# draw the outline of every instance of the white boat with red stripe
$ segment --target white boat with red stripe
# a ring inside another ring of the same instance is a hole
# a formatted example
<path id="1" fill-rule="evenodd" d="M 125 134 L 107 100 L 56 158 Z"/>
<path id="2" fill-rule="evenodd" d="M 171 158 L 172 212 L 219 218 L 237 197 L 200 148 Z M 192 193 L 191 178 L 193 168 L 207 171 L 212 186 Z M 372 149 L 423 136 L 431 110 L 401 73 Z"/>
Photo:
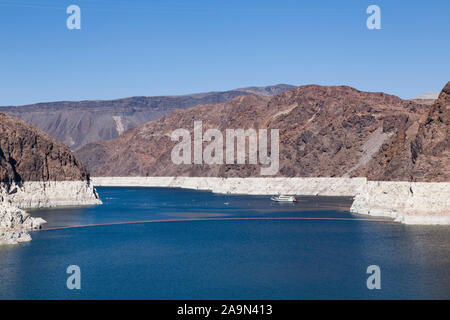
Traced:
<path id="1" fill-rule="evenodd" d="M 277 196 L 272 196 L 270 199 L 277 202 L 297 202 L 298 200 L 298 198 L 294 196 L 286 195 L 279 195 Z"/>

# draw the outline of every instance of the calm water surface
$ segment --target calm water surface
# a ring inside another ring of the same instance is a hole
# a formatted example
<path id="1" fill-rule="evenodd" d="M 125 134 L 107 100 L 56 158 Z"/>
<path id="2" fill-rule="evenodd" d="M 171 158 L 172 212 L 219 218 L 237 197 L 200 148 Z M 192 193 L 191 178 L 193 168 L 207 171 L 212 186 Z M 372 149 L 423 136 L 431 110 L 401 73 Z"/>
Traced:
<path id="1" fill-rule="evenodd" d="M 317 220 L 220 220 L 180 221 L 116 225 L 36 231 L 32 233 L 33 241 L 25 244 L 0 247 L 0 298 L 5 299 L 391 299 L 450 299 L 450 226 L 407 226 L 393 222 L 326 220 Z M 273 202 L 263 196 L 218 195 L 208 192 L 178 189 L 156 188 L 97 188 L 104 205 L 86 208 L 36 210 L 31 213 L 47 220 L 46 228 L 134 221 L 196 219 L 296 217 L 321 218 L 368 218 L 349 213 L 351 199 L 330 197 L 304 197 L 296 204 L 282 204 Z M 368 265 L 378 265 L 381 269 L 381 290 L 368 290 L 366 285 Z M 66 268 L 70 265 L 78 265 L 81 269 L 81 290 L 68 290 Z"/>

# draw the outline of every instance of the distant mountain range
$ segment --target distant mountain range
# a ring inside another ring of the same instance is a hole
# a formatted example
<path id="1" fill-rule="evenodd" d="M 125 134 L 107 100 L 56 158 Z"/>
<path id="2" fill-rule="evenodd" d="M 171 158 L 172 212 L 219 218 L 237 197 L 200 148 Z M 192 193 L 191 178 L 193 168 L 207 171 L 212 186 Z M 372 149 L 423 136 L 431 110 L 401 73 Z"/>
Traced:
<path id="1" fill-rule="evenodd" d="M 112 100 L 77 101 L 73 102 L 68 101 L 41 103 L 31 105 L 0 107 L 0 111 L 30 123 L 36 127 L 69 146 L 73 151 L 91 142 L 114 139 L 127 130 L 150 121 L 162 118 L 178 108 L 184 109 L 198 105 L 223 103 L 239 96 L 254 94 L 265 96 L 276 95 L 295 88 L 294 86 L 282 84 L 272 86 L 244 88 L 220 92 L 211 92 L 176 96 L 134 97 Z"/>
<path id="2" fill-rule="evenodd" d="M 450 146 L 449 142 L 450 104 L 450 85 L 449 81 L 433 105 L 429 106 L 382 93 L 363 92 L 347 86 L 303 86 L 272 96 L 250 95 L 238 97 L 223 103 L 173 111 L 170 115 L 134 128 L 112 140 L 89 143 L 75 153 L 86 165 L 94 176 L 203 176 L 240 177 L 259 176 L 259 165 L 199 165 L 174 165 L 171 160 L 171 151 L 175 144 L 170 138 L 170 133 L 177 128 L 186 128 L 192 132 L 195 119 L 202 121 L 204 129 L 216 128 L 222 131 L 228 128 L 280 129 L 280 167 L 278 175 L 290 177 L 342 177 L 365 176 L 372 180 L 441 181 L 450 181 Z"/>

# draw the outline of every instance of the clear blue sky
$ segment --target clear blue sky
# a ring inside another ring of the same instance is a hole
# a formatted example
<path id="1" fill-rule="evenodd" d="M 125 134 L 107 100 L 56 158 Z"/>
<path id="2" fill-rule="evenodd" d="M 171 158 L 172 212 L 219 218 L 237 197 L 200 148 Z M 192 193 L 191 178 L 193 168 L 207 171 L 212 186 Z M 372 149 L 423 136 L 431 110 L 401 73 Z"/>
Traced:
<path id="1" fill-rule="evenodd" d="M 387 92 L 407 99 L 426 91 L 439 91 L 450 78 L 450 0 L 420 1 L 374 1 L 276 0 L 161 0 L 157 1 L 131 0 L 0 0 L 0 105 L 18 105 L 37 102 L 64 100 L 107 99 L 138 95 L 157 95 L 178 94 L 230 89 L 239 87 L 283 83 L 295 84 L 349 85 L 361 90 Z M 67 30 L 66 25 L 66 7 L 71 4 L 78 4 L 82 11 L 82 30 Z M 366 9 L 371 3 L 381 7 L 381 30 L 367 30 L 366 25 Z"/>

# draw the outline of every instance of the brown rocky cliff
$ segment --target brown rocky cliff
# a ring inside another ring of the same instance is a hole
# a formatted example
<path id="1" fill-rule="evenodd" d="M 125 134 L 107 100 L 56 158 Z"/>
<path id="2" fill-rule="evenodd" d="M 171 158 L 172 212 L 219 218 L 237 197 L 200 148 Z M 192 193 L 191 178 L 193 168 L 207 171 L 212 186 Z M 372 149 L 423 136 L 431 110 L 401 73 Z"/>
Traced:
<path id="1" fill-rule="evenodd" d="M 236 98 L 228 102 L 211 106 L 201 106 L 184 110 L 176 110 L 168 116 L 128 131 L 116 139 L 88 145 L 78 151 L 77 155 L 86 163 L 94 176 L 205 176 L 238 177 L 259 176 L 260 165 L 174 165 L 171 160 L 171 151 L 175 143 L 170 140 L 170 133 L 177 128 L 186 128 L 192 132 L 194 121 L 202 121 L 204 131 L 211 127 L 223 131 L 228 128 L 280 129 L 280 161 L 279 176 L 294 177 L 320 177 L 367 176 L 374 180 L 409 180 L 432 181 L 438 176 L 448 180 L 448 164 L 444 161 L 428 174 L 420 174 L 421 170 L 426 172 L 432 168 L 421 165 L 410 165 L 402 164 L 415 136 L 420 137 L 415 144 L 419 145 L 424 137 L 439 131 L 439 137 L 449 137 L 440 130 L 427 128 L 427 123 L 438 122 L 443 106 L 435 105 L 429 111 L 427 106 L 408 101 L 383 93 L 362 92 L 350 87 L 308 85 L 271 97 L 261 97 L 254 95 Z M 438 162 L 444 160 L 437 154 L 440 145 L 443 153 L 448 152 L 448 146 L 439 138 L 431 149 L 424 148 L 414 161 L 422 163 L 435 154 Z M 424 118 L 437 119 L 430 122 Z"/>
<path id="2" fill-rule="evenodd" d="M 85 167 L 81 161 L 77 160 L 68 147 L 51 137 L 23 121 L 0 112 L 0 182 L 45 181 L 84 181 L 89 180 L 89 175 Z"/>
<path id="3" fill-rule="evenodd" d="M 450 138 L 449 134 L 450 120 L 450 82 L 448 82 L 433 105 L 427 108 L 420 118 L 409 126 L 400 129 L 398 134 L 388 143 L 384 144 L 382 151 L 373 158 L 365 171 L 360 171 L 360 173 L 367 172 L 367 176 L 373 180 L 399 180 L 422 181 L 450 181 Z"/>

